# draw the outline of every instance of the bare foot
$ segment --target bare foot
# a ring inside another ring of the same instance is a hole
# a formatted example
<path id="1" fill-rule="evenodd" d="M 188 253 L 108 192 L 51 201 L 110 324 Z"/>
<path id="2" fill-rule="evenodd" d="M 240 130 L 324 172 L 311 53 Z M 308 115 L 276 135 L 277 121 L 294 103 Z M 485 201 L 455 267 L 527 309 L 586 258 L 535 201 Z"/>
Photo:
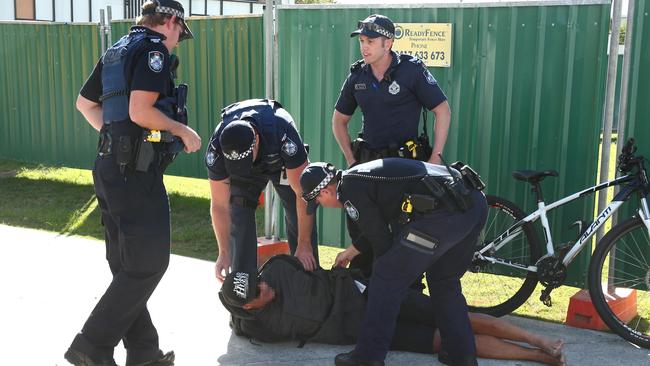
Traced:
<path id="1" fill-rule="evenodd" d="M 543 337 L 539 337 L 539 341 L 533 344 L 543 350 L 546 353 L 554 357 L 558 357 L 561 356 L 564 343 L 565 343 L 563 339 L 559 339 L 553 340 L 549 338 Z"/>
<path id="2" fill-rule="evenodd" d="M 564 354 L 562 353 L 560 353 L 556 358 L 558 361 L 557 366 L 566 366 L 566 359 Z"/>

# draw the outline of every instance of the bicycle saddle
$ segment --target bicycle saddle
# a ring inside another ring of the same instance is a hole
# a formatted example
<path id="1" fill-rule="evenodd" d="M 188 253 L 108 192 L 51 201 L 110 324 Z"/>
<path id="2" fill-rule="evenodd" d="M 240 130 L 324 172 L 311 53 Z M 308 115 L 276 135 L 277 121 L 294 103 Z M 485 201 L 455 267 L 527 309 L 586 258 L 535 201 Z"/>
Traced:
<path id="1" fill-rule="evenodd" d="M 516 170 L 518 171 L 513 171 L 512 176 L 516 179 L 522 181 L 528 182 L 532 184 L 535 184 L 543 180 L 547 176 L 558 176 L 557 171 L 553 170 L 540 171 L 526 170 Z"/>

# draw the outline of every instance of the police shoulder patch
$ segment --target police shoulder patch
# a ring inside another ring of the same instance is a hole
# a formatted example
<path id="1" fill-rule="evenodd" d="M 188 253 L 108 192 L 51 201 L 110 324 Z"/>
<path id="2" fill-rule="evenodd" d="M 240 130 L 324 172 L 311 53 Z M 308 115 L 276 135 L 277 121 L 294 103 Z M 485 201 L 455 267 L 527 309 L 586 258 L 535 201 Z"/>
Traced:
<path id="1" fill-rule="evenodd" d="M 429 70 L 425 68 L 423 74 L 428 84 L 435 85 L 437 82 L 433 76 L 429 71 Z"/>
<path id="2" fill-rule="evenodd" d="M 347 200 L 344 204 L 345 209 L 348 216 L 354 221 L 358 221 L 359 217 L 359 212 L 349 200 Z"/>
<path id="3" fill-rule="evenodd" d="M 162 52 L 158 51 L 150 51 L 148 55 L 148 64 L 150 69 L 155 72 L 158 73 L 162 71 L 164 63 L 164 55 Z"/>
<path id="4" fill-rule="evenodd" d="M 284 153 L 289 156 L 294 156 L 297 152 L 298 149 L 296 143 L 291 140 L 292 139 L 286 138 L 281 148 Z"/>
<path id="5" fill-rule="evenodd" d="M 218 156 L 218 153 L 212 149 L 209 149 L 206 155 L 205 161 L 206 161 L 207 166 L 213 166 Z"/>

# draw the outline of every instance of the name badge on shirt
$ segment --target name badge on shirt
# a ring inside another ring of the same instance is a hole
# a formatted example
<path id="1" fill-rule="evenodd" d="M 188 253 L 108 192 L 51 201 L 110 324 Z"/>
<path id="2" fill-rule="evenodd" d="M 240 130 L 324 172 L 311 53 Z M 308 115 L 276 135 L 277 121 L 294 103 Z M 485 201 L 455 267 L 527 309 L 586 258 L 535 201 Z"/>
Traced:
<path id="1" fill-rule="evenodd" d="M 361 83 L 359 84 L 355 84 L 354 86 L 355 90 L 366 90 L 366 85 L 365 83 Z"/>

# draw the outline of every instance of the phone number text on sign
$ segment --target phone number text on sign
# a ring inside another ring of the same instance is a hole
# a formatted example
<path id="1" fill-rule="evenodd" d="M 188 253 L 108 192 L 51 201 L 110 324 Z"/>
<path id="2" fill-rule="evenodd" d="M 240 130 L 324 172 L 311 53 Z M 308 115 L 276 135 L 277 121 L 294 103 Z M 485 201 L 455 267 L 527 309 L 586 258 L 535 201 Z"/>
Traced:
<path id="1" fill-rule="evenodd" d="M 452 23 L 399 23 L 395 25 L 395 40 L 392 48 L 398 53 L 408 54 L 419 58 L 429 67 L 451 67 Z"/>

